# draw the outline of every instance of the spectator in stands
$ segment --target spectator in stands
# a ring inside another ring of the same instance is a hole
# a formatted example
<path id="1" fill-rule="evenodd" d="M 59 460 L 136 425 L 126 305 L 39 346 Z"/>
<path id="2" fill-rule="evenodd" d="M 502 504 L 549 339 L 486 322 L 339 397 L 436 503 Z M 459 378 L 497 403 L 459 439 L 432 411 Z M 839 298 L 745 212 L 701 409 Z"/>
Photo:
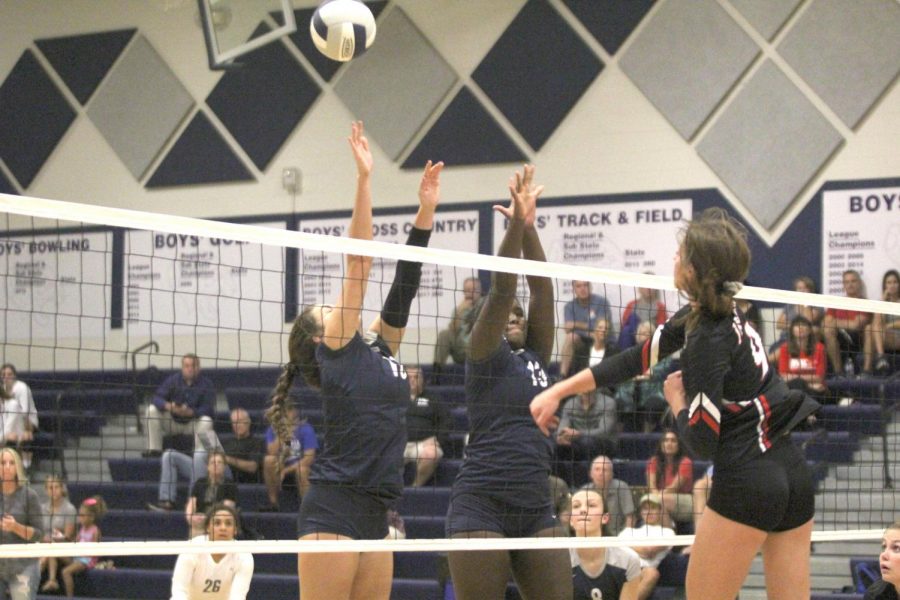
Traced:
<path id="1" fill-rule="evenodd" d="M 674 530 L 663 525 L 665 518 L 665 512 L 661 498 L 658 494 L 649 493 L 641 497 L 639 504 L 639 510 L 642 522 L 636 527 L 624 529 L 617 537 L 624 538 L 653 538 L 672 537 L 676 535 Z M 633 548 L 641 558 L 641 576 L 637 596 L 638 600 L 646 600 L 652 595 L 660 576 L 658 568 L 660 563 L 671 550 L 671 546 L 639 546 Z"/>
<path id="2" fill-rule="evenodd" d="M 561 353 L 560 372 L 563 377 L 567 377 L 570 371 L 577 371 L 584 367 L 590 350 L 594 343 L 592 336 L 599 318 L 604 318 L 610 328 L 612 322 L 610 305 L 605 297 L 593 293 L 590 281 L 572 281 L 573 294 L 574 298 L 564 305 L 564 329 L 566 333 L 564 345 Z M 609 337 L 613 338 L 610 332 L 606 332 Z"/>
<path id="3" fill-rule="evenodd" d="M 618 385 L 615 389 L 617 408 L 626 428 L 631 431 L 642 431 L 646 433 L 656 431 L 660 425 L 662 417 L 668 407 L 663 392 L 663 385 L 668 374 L 672 371 L 674 360 L 670 355 L 658 361 L 644 374 Z M 638 326 L 635 337 L 637 345 L 641 345 L 653 336 L 654 325 L 645 321 Z"/>
<path id="4" fill-rule="evenodd" d="M 224 453 L 226 465 L 225 474 L 227 479 L 240 483 L 256 483 L 260 482 L 261 464 L 266 452 L 265 444 L 262 438 L 251 433 L 251 419 L 248 412 L 242 408 L 236 408 L 231 411 L 230 419 L 233 436 L 225 439 L 217 449 Z M 148 504 L 149 509 L 157 511 L 174 511 L 177 494 L 177 485 L 179 477 L 189 480 L 191 488 L 197 480 L 207 474 L 208 451 L 202 442 L 195 449 L 193 458 L 169 448 L 162 454 L 158 504 Z M 214 443 L 219 441 L 215 438 Z"/>
<path id="5" fill-rule="evenodd" d="M 82 573 L 95 567 L 99 559 L 95 556 L 80 556 L 70 558 L 66 557 L 54 558 L 49 559 L 50 564 L 48 570 L 52 574 L 41 589 L 42 592 L 51 592 L 59 590 L 59 584 L 55 576 L 59 564 L 63 566 L 61 573 L 66 597 L 73 597 L 75 590 L 75 575 Z M 101 541 L 101 532 L 97 523 L 105 514 L 107 509 L 105 501 L 99 496 L 93 496 L 84 500 L 79 508 L 78 517 L 79 525 L 75 543 L 95 543 Z"/>
<path id="6" fill-rule="evenodd" d="M 443 447 L 448 445 L 447 435 L 451 427 L 449 411 L 442 404 L 429 398 L 427 394 L 423 394 L 424 379 L 418 366 L 406 368 L 410 390 L 410 402 L 406 417 L 407 439 L 404 455 L 404 463 L 416 462 L 416 474 L 413 487 L 421 487 L 430 480 L 444 454 Z"/>
<path id="7" fill-rule="evenodd" d="M 18 380 L 18 374 L 15 366 L 10 363 L 4 363 L 0 368 L 0 376 L 5 394 L 0 403 L 0 420 L 2 420 L 2 439 L 0 443 L 11 447 L 15 447 L 20 454 L 26 471 L 31 468 L 32 453 L 30 449 L 34 437 L 34 433 L 38 428 L 38 417 L 31 390 L 26 383 Z"/>
<path id="8" fill-rule="evenodd" d="M 556 452 L 559 473 L 571 485 L 575 484 L 574 477 L 574 463 L 586 463 L 598 455 L 614 456 L 617 449 L 618 420 L 615 399 L 599 390 L 571 397 L 564 403 L 556 436 L 557 446 Z"/>
<path id="9" fill-rule="evenodd" d="M 659 291 L 649 288 L 638 287 L 637 292 L 637 298 L 629 302 L 623 312 L 621 320 L 621 330 L 618 340 L 618 347 L 623 350 L 635 345 L 638 326 L 644 323 L 650 324 L 652 329 L 665 323 L 667 318 L 666 306 L 660 299 Z"/>
<path id="10" fill-rule="evenodd" d="M 236 509 L 237 501 L 237 487 L 234 482 L 225 480 L 225 455 L 217 450 L 208 453 L 207 475 L 197 480 L 193 486 L 185 510 L 185 515 L 190 531 L 190 539 L 205 534 L 206 514 L 214 504 L 222 502 Z"/>
<path id="11" fill-rule="evenodd" d="M 850 310 L 828 308 L 824 317 L 823 328 L 826 350 L 833 373 L 851 376 L 855 374 L 857 358 L 864 351 L 866 344 L 871 342 L 871 337 L 867 342 L 866 329 L 872 321 L 872 314 Z M 865 299 L 864 285 L 858 272 L 854 270 L 848 270 L 843 273 L 842 280 L 845 293 L 848 298 Z"/>
<path id="12" fill-rule="evenodd" d="M 47 543 L 56 542 L 72 542 L 75 538 L 78 514 L 76 509 L 69 500 L 67 488 L 62 478 L 57 475 L 50 475 L 45 481 L 45 489 L 47 496 L 47 502 L 40 505 L 43 516 L 43 542 Z M 57 581 L 56 562 L 53 563 L 53 571 L 48 568 L 51 564 L 50 558 L 40 558 L 40 568 L 42 572 L 47 568 L 48 572 L 48 581 Z"/>
<path id="13" fill-rule="evenodd" d="M 596 319 L 594 327 L 591 333 L 591 344 L 588 353 L 587 366 L 593 366 L 598 364 L 605 359 L 619 351 L 617 344 L 610 339 L 610 324 L 608 319 L 604 318 Z"/>
<path id="14" fill-rule="evenodd" d="M 463 285 L 463 299 L 454 309 L 447 329 L 441 330 L 438 335 L 435 347 L 434 358 L 435 373 L 439 373 L 443 364 L 450 358 L 457 364 L 465 364 L 465 358 L 475 314 L 475 307 L 482 295 L 480 280 L 476 277 L 471 277 L 464 280 Z"/>
<path id="15" fill-rule="evenodd" d="M 603 503 L 610 518 L 605 522 L 610 536 L 616 536 L 626 527 L 632 527 L 634 523 L 634 506 L 632 493 L 627 483 L 618 479 L 613 479 L 613 463 L 608 457 L 600 455 L 593 460 L 590 471 L 590 482 L 582 487 L 581 490 L 593 489 L 599 491 L 603 497 Z"/>
<path id="16" fill-rule="evenodd" d="M 783 308 L 778 317 L 775 326 L 780 337 L 770 346 L 770 362 L 777 363 L 778 359 L 778 350 L 789 337 L 791 324 L 796 316 L 804 316 L 812 325 L 815 338 L 821 338 L 821 324 L 823 316 L 822 308 L 812 306 L 787 304 Z M 794 280 L 794 291 L 804 293 L 815 294 L 817 292 L 815 283 L 811 277 L 803 275 L 798 277 Z"/>
<path id="17" fill-rule="evenodd" d="M 813 332 L 813 325 L 805 316 L 798 314 L 791 321 L 788 341 L 784 342 L 778 352 L 778 372 L 782 379 L 787 382 L 790 388 L 800 390 L 812 396 L 821 402 L 828 392 L 824 382 L 827 368 L 827 360 L 824 344 L 817 340 Z"/>
<path id="18" fill-rule="evenodd" d="M 269 427 L 265 435 L 266 447 L 263 472 L 269 504 L 259 508 L 264 512 L 274 512 L 279 510 L 278 502 L 279 492 L 288 483 L 297 490 L 298 495 L 301 499 L 309 487 L 309 474 L 319 446 L 315 432 L 306 419 L 301 419 L 295 403 L 287 410 L 287 419 L 295 424 L 289 446 L 283 446 L 273 427 Z"/>
<path id="19" fill-rule="evenodd" d="M 173 374 L 164 380 L 157 389 L 147 410 L 148 447 L 145 456 L 160 456 L 162 452 L 163 434 L 184 434 L 194 436 L 199 433 L 213 430 L 213 420 L 216 394 L 212 382 L 200 373 L 200 359 L 196 354 L 184 354 L 181 363 L 181 372 Z"/>
<path id="20" fill-rule="evenodd" d="M 635 600 L 640 586 L 641 572 L 640 559 L 633 549 L 624 547 L 570 549 L 570 555 L 572 567 L 573 600 Z M 596 490 L 589 489 L 579 491 L 573 495 L 570 524 L 577 537 L 602 537 L 604 526 L 611 516 L 605 512 L 603 495 Z"/>
<path id="21" fill-rule="evenodd" d="M 254 569 L 254 559 L 251 553 L 207 554 L 184 553 L 178 556 L 172 577 L 171 600 L 201 600 L 209 598 L 220 598 L 230 600 L 246 600 Z M 213 505 L 204 517 L 204 530 L 208 541 L 234 541 L 240 531 L 239 517 L 234 507 L 224 503 L 218 503 Z"/>
<path id="22" fill-rule="evenodd" d="M 659 441 L 656 453 L 648 462 L 645 472 L 648 490 L 660 495 L 667 514 L 676 522 L 690 522 L 693 517 L 693 503 L 692 499 L 693 481 L 693 463 L 683 449 L 676 431 L 670 429 L 665 431 Z"/>
<path id="23" fill-rule="evenodd" d="M 871 585 L 865 592 L 864 600 L 898 600 L 900 596 L 900 520 L 888 526 L 884 533 L 882 544 L 882 551 L 879 557 L 879 563 L 882 580 Z"/>
<path id="24" fill-rule="evenodd" d="M 870 326 L 872 343 L 870 349 L 865 356 L 864 372 L 871 372 L 874 358 L 875 371 L 882 374 L 888 374 L 900 370 L 900 316 L 878 313 L 873 316 L 872 326 Z M 882 301 L 895 303 L 900 302 L 900 273 L 895 269 L 890 269 L 883 275 L 882 286 Z M 875 356 L 873 357 L 871 350 L 875 351 Z"/>
<path id="25" fill-rule="evenodd" d="M 13 448 L 1 448 L 0 453 L 0 498 L 0 544 L 36 543 L 41 541 L 43 520 L 39 498 L 36 492 L 28 486 L 25 471 L 19 454 Z M 38 559 L 19 559 L 7 558 L 0 560 L 0 598 L 4 598 L 9 591 L 11 600 L 34 600 L 40 576 Z"/>

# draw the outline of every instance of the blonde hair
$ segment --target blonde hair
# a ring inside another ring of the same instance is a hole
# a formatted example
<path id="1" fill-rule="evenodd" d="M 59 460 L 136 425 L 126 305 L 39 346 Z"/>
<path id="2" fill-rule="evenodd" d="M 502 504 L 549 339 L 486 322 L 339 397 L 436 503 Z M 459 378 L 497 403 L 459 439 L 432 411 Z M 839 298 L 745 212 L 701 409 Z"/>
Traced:
<path id="1" fill-rule="evenodd" d="M 0 448 L 0 461 L 2 458 L 3 454 L 10 454 L 13 458 L 16 466 L 17 482 L 18 486 L 20 487 L 28 483 L 28 479 L 20 455 L 15 449 L 6 447 L 8 448 Z"/>

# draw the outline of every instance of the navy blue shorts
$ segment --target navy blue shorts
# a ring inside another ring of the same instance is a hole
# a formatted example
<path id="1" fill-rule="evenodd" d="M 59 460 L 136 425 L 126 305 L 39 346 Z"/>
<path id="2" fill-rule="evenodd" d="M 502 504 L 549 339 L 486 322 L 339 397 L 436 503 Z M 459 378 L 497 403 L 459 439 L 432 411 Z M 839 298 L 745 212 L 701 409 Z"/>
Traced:
<path id="1" fill-rule="evenodd" d="M 447 517 L 446 530 L 448 537 L 466 532 L 483 531 L 495 532 L 509 538 L 520 537 L 533 537 L 540 531 L 557 527 L 558 523 L 552 513 L 552 508 L 549 503 L 544 507 L 536 509 L 524 508 L 485 496 L 469 493 L 459 493 L 451 496 Z"/>
<path id="2" fill-rule="evenodd" d="M 740 466 L 716 465 L 708 505 L 719 514 L 734 521 L 768 532 L 788 531 L 804 524 L 813 518 L 815 509 L 813 481 L 802 451 L 785 436 L 764 454 Z"/>
<path id="3" fill-rule="evenodd" d="M 384 539 L 388 534 L 387 509 L 385 502 L 366 493 L 350 487 L 336 486 L 321 486 L 313 484 L 303 498 L 298 515 L 298 537 L 316 533 L 328 533 L 341 535 L 356 540 L 375 540 Z"/>

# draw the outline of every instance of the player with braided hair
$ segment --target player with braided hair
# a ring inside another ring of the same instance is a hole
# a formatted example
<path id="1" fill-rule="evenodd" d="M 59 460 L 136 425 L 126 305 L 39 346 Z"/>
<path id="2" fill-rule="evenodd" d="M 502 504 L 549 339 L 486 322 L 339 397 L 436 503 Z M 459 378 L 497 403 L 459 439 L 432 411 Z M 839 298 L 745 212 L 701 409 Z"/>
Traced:
<path id="1" fill-rule="evenodd" d="M 298 519 L 300 540 L 383 539 L 388 535 L 387 511 L 401 495 L 403 456 L 406 443 L 405 412 L 409 402 L 409 387 L 404 370 L 395 357 L 403 337 L 412 301 L 418 290 L 422 263 L 398 261 L 394 280 L 380 314 L 369 327 L 365 339 L 360 333 L 360 319 L 372 258 L 348 254 L 341 295 L 334 306 L 315 306 L 305 309 L 294 322 L 288 343 L 290 361 L 279 378 L 268 417 L 283 443 L 288 443 L 292 426 L 287 413 L 289 389 L 298 375 L 322 393 L 324 412 L 324 446 L 311 470 L 310 487 L 302 502 Z M 378 599 L 390 597 L 393 566 L 391 553 L 302 554 L 297 558 L 302 600 Z M 358 168 L 357 191 L 348 234 L 355 239 L 372 239 L 371 175 L 373 160 L 361 121 L 353 124 L 349 142 Z M 439 176 L 444 164 L 427 162 L 419 190 L 419 209 L 406 244 L 427 247 L 439 198 Z"/>

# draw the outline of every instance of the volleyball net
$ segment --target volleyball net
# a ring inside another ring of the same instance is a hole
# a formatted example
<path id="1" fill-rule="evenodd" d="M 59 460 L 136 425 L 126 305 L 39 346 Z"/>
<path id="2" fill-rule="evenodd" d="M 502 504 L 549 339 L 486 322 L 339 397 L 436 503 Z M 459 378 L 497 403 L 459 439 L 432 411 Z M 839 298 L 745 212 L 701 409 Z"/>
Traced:
<path id="1" fill-rule="evenodd" d="M 201 374 L 214 385 L 213 427 L 220 444 L 238 435 L 232 420 L 234 408 L 247 411 L 252 437 L 265 438 L 264 412 L 286 356 L 291 322 L 305 306 L 336 301 L 344 281 L 347 253 L 374 257 L 361 320 L 365 326 L 381 312 L 399 259 L 423 263 L 421 283 L 397 359 L 407 370 L 418 367 L 425 383 L 420 395 L 434 405 L 433 433 L 441 448 L 440 458 L 407 456 L 404 495 L 396 507 L 394 539 L 364 542 L 296 542 L 297 489 L 276 480 L 278 512 L 271 512 L 261 456 L 256 474 L 236 484 L 244 531 L 259 540 L 234 542 L 229 548 L 268 554 L 357 550 L 423 553 L 458 550 L 602 546 L 689 545 L 693 529 L 692 484 L 705 478 L 708 462 L 692 460 L 681 491 L 689 508 L 665 521 L 681 535 L 665 539 L 604 537 L 448 541 L 443 531 L 452 482 L 462 463 L 471 425 L 466 411 L 463 364 L 473 308 L 497 271 L 520 274 L 520 305 L 528 307 L 526 276 L 547 277 L 553 282 L 556 338 L 547 374 L 558 380 L 641 340 L 685 303 L 673 288 L 671 272 L 678 222 L 648 226 L 646 238 L 633 240 L 629 250 L 604 239 L 600 226 L 544 240 L 548 263 L 493 257 L 504 230 L 503 219 L 481 224 L 487 213 L 459 209 L 438 212 L 430 248 L 404 245 L 413 214 L 375 216 L 375 242 L 346 238 L 347 217 L 262 217 L 242 223 L 205 220 L 0 194 L 1 360 L 16 367 L 18 380 L 30 386 L 38 423 L 31 441 L 24 443 L 14 434 L 28 429 L 29 409 L 4 400 L 4 440 L 31 457 L 32 486 L 44 494 L 42 482 L 49 474 L 63 474 L 73 504 L 99 493 L 109 506 L 98 554 L 119 557 L 211 551 L 210 543 L 189 542 L 184 509 L 193 472 L 172 483 L 171 510 L 147 511 L 146 504 L 160 504 L 162 460 L 149 440 L 152 399 L 167 376 L 179 374 L 185 355 L 196 355 Z M 890 326 L 900 315 L 900 304 L 746 286 L 737 297 L 754 318 L 773 368 L 806 384 L 825 406 L 814 421 L 793 433 L 816 477 L 816 541 L 880 540 L 884 525 L 896 519 L 894 483 L 900 436 L 895 420 L 895 403 L 900 393 L 900 347 Z M 621 489 L 613 529 L 637 528 L 657 480 L 646 471 L 668 423 L 661 383 L 678 365 L 677 355 L 632 382 L 566 401 L 562 430 L 554 432 L 553 475 L 561 480 L 556 511 L 565 520 L 569 494 L 587 484 L 609 489 L 593 459 L 606 455 Z M 323 406 L 315 391 L 300 385 L 293 390 L 301 415 L 322 442 Z M 69 544 L 0 545 L 0 557 L 80 555 Z M 165 430 L 161 446 L 193 459 L 196 437 Z M 859 331 L 828 325 L 856 313 L 881 316 Z M 812 315 L 808 346 L 796 340 L 797 315 Z M 837 362 L 828 354 L 836 343 Z"/>

